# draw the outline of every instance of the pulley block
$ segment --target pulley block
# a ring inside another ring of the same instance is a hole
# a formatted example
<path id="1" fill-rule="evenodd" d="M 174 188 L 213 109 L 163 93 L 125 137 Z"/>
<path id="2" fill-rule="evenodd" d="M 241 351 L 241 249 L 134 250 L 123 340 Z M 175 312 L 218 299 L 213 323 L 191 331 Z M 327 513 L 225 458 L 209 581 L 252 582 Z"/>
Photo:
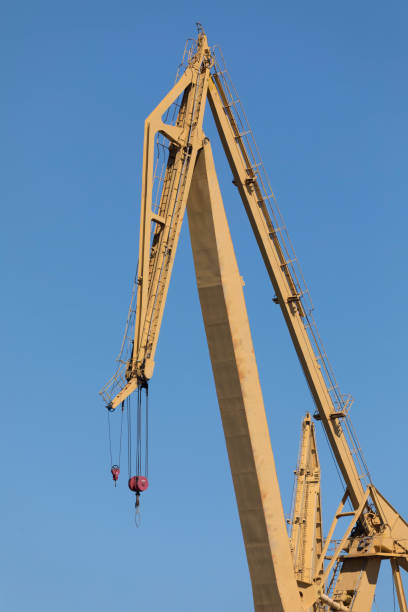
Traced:
<path id="1" fill-rule="evenodd" d="M 142 476 L 134 476 L 129 479 L 128 484 L 130 490 L 138 494 L 139 494 L 147 489 L 149 485 L 148 480 L 146 477 Z"/>

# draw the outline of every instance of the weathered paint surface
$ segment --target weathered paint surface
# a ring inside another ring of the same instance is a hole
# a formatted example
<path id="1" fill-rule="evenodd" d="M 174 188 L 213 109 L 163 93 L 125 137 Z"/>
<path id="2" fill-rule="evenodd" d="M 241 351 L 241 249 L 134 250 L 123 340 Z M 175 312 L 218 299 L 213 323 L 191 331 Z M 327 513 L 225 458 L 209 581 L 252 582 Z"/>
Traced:
<path id="1" fill-rule="evenodd" d="M 187 209 L 199 295 L 222 420 L 252 583 L 255 608 L 256 612 L 288 611 L 296 612 L 302 609 L 295 579 L 277 477 L 247 314 L 242 285 L 215 171 L 210 144 L 207 143 L 199 154 L 193 175 Z"/>

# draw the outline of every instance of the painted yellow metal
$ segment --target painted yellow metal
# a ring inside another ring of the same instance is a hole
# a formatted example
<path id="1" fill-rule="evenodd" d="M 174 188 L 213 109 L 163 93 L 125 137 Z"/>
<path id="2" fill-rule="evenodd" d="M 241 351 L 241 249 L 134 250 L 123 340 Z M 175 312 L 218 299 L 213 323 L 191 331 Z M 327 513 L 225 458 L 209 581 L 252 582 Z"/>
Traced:
<path id="1" fill-rule="evenodd" d="M 140 230 L 138 282 L 139 286 L 136 313 L 134 345 L 130 374 L 140 380 L 152 378 L 154 364 L 154 356 L 173 264 L 196 158 L 203 139 L 202 125 L 211 64 L 211 59 L 205 35 L 198 39 L 197 53 L 182 77 L 170 92 L 147 119 L 145 125 L 145 147 L 143 161 L 142 217 Z M 172 143 L 158 213 L 165 223 L 155 221 L 151 206 L 153 186 L 154 139 L 158 131 L 169 137 Z M 175 126 L 166 125 L 162 120 L 163 114 L 182 92 L 184 93 Z M 151 221 L 155 223 L 153 238 L 151 243 Z"/>
<path id="2" fill-rule="evenodd" d="M 224 109 L 227 102 L 226 97 L 222 98 L 220 94 L 220 85 L 216 86 L 212 79 L 208 91 L 210 103 L 222 143 L 247 213 L 264 261 L 306 378 L 314 398 L 331 445 L 351 496 L 354 506 L 358 506 L 365 493 L 351 452 L 338 419 L 334 420 L 330 417 L 335 411 L 331 397 L 322 375 L 321 370 L 303 322 L 303 311 L 293 288 L 294 284 L 287 267 L 281 249 L 277 246 L 278 242 L 266 204 L 260 197 L 259 192 L 256 188 L 256 178 L 253 183 L 248 183 L 247 162 L 241 151 L 242 146 L 237 145 L 237 127 L 232 123 Z"/>
<path id="3" fill-rule="evenodd" d="M 370 612 L 372 608 L 380 565 L 381 559 L 377 557 L 371 558 L 349 558 L 344 561 L 342 567 L 333 595 L 333 600 L 353 610 L 361 612 Z"/>
<path id="4" fill-rule="evenodd" d="M 300 598 L 295 580 L 275 466 L 245 303 L 242 285 L 216 175 L 210 144 L 208 141 L 199 154 L 193 176 L 187 207 L 189 226 L 200 301 L 219 404 L 251 578 L 255 612 L 301 610 Z"/>
<path id="5" fill-rule="evenodd" d="M 408 608 L 401 577 L 400 571 L 400 567 L 396 559 L 391 559 L 391 564 L 394 582 L 397 595 L 400 612 L 408 612 Z"/>
<path id="6" fill-rule="evenodd" d="M 315 577 L 316 567 L 322 552 L 323 543 L 320 486 L 320 468 L 315 437 L 315 430 L 311 415 L 307 413 L 302 423 L 302 432 L 298 462 L 296 472 L 296 483 L 292 515 L 290 520 L 291 526 L 290 542 L 294 563 L 295 574 L 297 581 L 303 585 L 312 584 Z"/>
<path id="7" fill-rule="evenodd" d="M 148 117 L 145 122 L 139 247 L 138 284 L 133 350 L 126 374 L 127 382 L 109 402 L 113 410 L 143 382 L 151 378 L 154 367 L 154 358 L 170 279 L 196 157 L 203 140 L 202 124 L 212 59 L 205 35 L 200 35 L 197 42 L 197 51 L 183 74 L 171 90 Z M 157 132 L 164 135 L 170 140 L 169 155 L 158 211 L 152 210 L 155 150 L 155 139 Z M 167 124 L 162 119 L 164 114 L 181 94 L 182 98 L 175 125 Z"/>
<path id="8" fill-rule="evenodd" d="M 204 33 L 200 31 L 194 52 L 189 56 L 183 75 L 145 121 L 137 297 L 132 352 L 124 370 L 115 375 L 101 394 L 110 408 L 117 408 L 136 388 L 152 378 L 156 350 L 165 303 L 182 223 L 187 204 L 198 287 L 251 578 L 256 612 L 334 609 L 361 612 L 370 611 L 381 560 L 390 558 L 401 611 L 407 609 L 399 569 L 408 570 L 408 524 L 373 486 L 363 484 L 359 449 L 350 430 L 346 403 L 334 393 L 324 353 L 312 332 L 299 283 L 294 276 L 280 229 L 271 216 L 257 165 L 238 125 L 234 104 Z M 238 189 L 296 351 L 330 444 L 347 487 L 322 549 L 319 470 L 313 427 L 309 416 L 305 427 L 301 460 L 302 477 L 298 476 L 295 517 L 302 517 L 292 530 L 293 562 L 287 535 L 241 283 L 215 172 L 210 146 L 203 132 L 203 119 L 207 98 Z M 154 159 L 158 134 L 166 140 L 168 156 L 158 203 L 153 198 L 155 176 Z M 325 560 L 338 520 L 345 516 L 353 516 L 330 561 Z M 177 102 L 174 122 L 165 118 L 167 112 Z M 347 497 L 351 502 L 354 512 L 342 512 Z M 330 580 L 332 595 L 327 594 Z"/>
<path id="9" fill-rule="evenodd" d="M 316 572 L 314 582 L 324 584 L 328 582 L 331 571 L 339 564 L 340 570 L 332 586 L 333 600 L 341 605 L 350 606 L 350 609 L 368 612 L 372 608 L 380 565 L 381 561 L 387 559 L 394 560 L 405 568 L 407 560 L 408 533 L 405 522 L 402 518 L 380 493 L 372 485 L 365 491 L 365 500 L 355 512 L 343 512 L 343 508 L 348 496 L 347 490 L 336 512 L 325 543 L 321 558 L 317 566 L 317 571 L 322 567 L 323 559 L 326 555 L 338 521 L 344 517 L 352 516 L 345 533 L 330 558 L 329 564 L 325 568 L 323 579 Z"/>
<path id="10" fill-rule="evenodd" d="M 354 511 L 352 520 L 349 523 L 345 532 L 342 538 L 338 544 L 331 558 L 329 563 L 324 571 L 322 582 L 324 583 L 328 580 L 331 570 L 334 566 L 338 558 L 342 551 L 345 547 L 352 530 L 357 522 L 361 516 L 366 506 L 370 491 L 367 489 L 359 507 Z M 338 514 L 336 518 L 337 521 Z"/>

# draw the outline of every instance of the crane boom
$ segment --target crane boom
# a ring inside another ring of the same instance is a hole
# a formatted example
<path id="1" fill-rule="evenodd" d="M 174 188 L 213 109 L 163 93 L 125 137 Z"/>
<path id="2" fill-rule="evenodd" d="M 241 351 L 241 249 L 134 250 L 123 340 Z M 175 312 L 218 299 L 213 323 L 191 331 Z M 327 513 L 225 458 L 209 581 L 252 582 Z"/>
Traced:
<path id="1" fill-rule="evenodd" d="M 151 378 L 154 367 L 154 358 L 170 279 L 195 162 L 204 137 L 202 127 L 211 63 L 210 51 L 204 40 L 200 38 L 195 55 L 191 59 L 185 71 L 172 89 L 145 121 L 139 249 L 139 260 L 137 278 L 138 285 L 132 353 L 126 368 L 125 376 L 116 374 L 106 387 L 108 394 L 119 385 L 119 391 L 107 396 L 110 405 L 113 410 L 127 398 L 138 386 Z M 164 177 L 160 177 L 160 200 L 153 205 L 155 169 L 154 165 L 156 137 L 159 132 L 169 140 L 167 161 Z M 162 120 L 168 108 L 178 100 L 176 119 L 173 125 Z"/>
<path id="2" fill-rule="evenodd" d="M 312 346 L 305 324 L 305 311 L 302 301 L 302 296 L 297 288 L 290 269 L 290 263 L 284 256 L 284 250 L 279 239 L 279 228 L 275 228 L 269 213 L 266 200 L 258 180 L 256 170 L 250 163 L 249 156 L 246 150 L 226 94 L 222 87 L 221 81 L 216 73 L 209 87 L 209 99 L 221 140 L 260 250 L 295 348 L 318 411 L 350 494 L 353 505 L 357 508 L 364 495 L 364 491 L 349 444 L 346 439 L 340 421 L 341 416 L 336 412 L 330 392 L 322 373 L 320 364 Z"/>

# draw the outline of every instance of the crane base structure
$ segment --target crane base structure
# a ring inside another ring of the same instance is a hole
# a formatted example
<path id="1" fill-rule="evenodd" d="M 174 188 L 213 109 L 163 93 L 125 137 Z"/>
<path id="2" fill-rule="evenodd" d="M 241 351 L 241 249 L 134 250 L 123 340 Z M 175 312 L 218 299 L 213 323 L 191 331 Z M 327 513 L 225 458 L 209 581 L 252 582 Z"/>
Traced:
<path id="1" fill-rule="evenodd" d="M 408 524 L 373 485 L 349 416 L 352 399 L 340 393 L 314 322 L 307 290 L 254 140 L 237 95 L 222 61 L 208 44 L 206 35 L 200 27 L 196 42 L 187 48 L 175 85 L 146 120 L 145 125 L 138 271 L 124 340 L 119 369 L 100 394 L 111 412 L 122 406 L 134 391 L 147 388 L 154 371 L 154 358 L 182 222 L 187 212 L 198 290 L 250 574 L 255 612 L 310 612 L 334 610 L 368 612 L 372 609 L 380 563 L 390 560 L 400 611 L 408 612 L 400 570 L 408 571 Z M 274 302 L 279 305 L 316 407 L 316 419 L 322 424 L 345 484 L 345 491 L 331 524 L 327 537 L 323 539 L 320 493 L 320 468 L 311 417 L 307 414 L 302 427 L 301 451 L 297 468 L 295 501 L 291 519 L 291 536 L 287 532 L 240 275 L 218 183 L 210 143 L 203 130 L 203 117 L 208 100 L 232 174 L 275 292 Z M 340 540 L 334 540 L 334 534 L 345 519 L 347 524 Z M 344 510 L 347 501 L 352 510 Z"/>

